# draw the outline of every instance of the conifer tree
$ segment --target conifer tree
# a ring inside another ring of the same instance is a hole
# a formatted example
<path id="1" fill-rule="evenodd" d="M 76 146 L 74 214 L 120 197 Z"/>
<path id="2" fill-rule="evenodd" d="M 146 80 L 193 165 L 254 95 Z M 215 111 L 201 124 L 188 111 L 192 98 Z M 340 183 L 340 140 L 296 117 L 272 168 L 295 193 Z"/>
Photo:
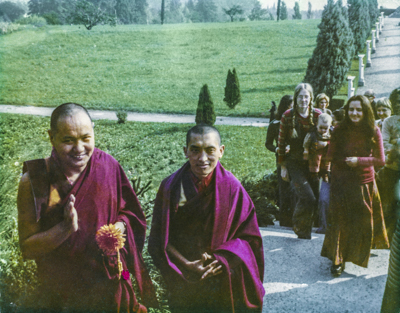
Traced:
<path id="1" fill-rule="evenodd" d="M 228 70 L 228 73 L 226 81 L 225 92 L 225 96 L 223 101 L 227 104 L 229 108 L 233 109 L 241 100 L 240 87 L 238 77 L 235 69 L 233 69 L 233 71 Z"/>
<path id="2" fill-rule="evenodd" d="M 375 24 L 379 16 L 378 0 L 368 0 L 369 13 L 370 17 L 370 25 L 372 28 Z"/>
<path id="3" fill-rule="evenodd" d="M 313 15 L 312 10 L 312 5 L 310 1 L 309 0 L 308 4 L 307 19 L 311 19 Z"/>
<path id="4" fill-rule="evenodd" d="M 364 49 L 366 44 L 365 40 L 366 41 L 369 35 L 371 27 L 370 26 L 370 20 L 369 9 L 368 5 L 367 0 L 347 0 L 348 8 L 348 18 L 350 27 L 353 33 L 355 52 L 356 54 Z"/>
<path id="5" fill-rule="evenodd" d="M 302 19 L 302 16 L 300 12 L 300 7 L 298 2 L 296 0 L 294 8 L 294 15 L 292 15 L 292 19 Z"/>
<path id="6" fill-rule="evenodd" d="M 208 87 L 206 83 L 201 89 L 200 91 L 198 105 L 196 112 L 196 116 L 195 120 L 196 124 L 199 124 L 214 125 L 214 124 L 216 120 L 216 115 L 214 110 L 214 106 Z"/>
<path id="7" fill-rule="evenodd" d="M 335 4 L 333 0 L 329 0 L 323 11 L 321 22 L 318 26 L 320 30 L 317 39 L 317 44 L 312 56 L 309 60 L 306 74 L 304 81 L 311 84 L 313 86 L 315 94 L 321 93 L 325 93 L 331 98 L 336 94 L 343 84 L 351 64 L 352 58 L 354 55 L 354 50 L 353 35 L 348 23 L 347 13 L 347 9 L 343 7 L 341 0 Z"/>
<path id="8" fill-rule="evenodd" d="M 285 20 L 288 19 L 287 7 L 285 2 L 283 1 L 281 1 L 280 12 L 280 18 L 281 20 Z"/>

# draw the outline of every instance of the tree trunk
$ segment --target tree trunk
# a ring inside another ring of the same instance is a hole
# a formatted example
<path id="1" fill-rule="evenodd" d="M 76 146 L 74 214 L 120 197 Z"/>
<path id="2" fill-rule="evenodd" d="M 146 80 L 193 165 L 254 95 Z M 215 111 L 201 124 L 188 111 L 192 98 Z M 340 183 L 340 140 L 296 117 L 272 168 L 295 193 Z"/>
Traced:
<path id="1" fill-rule="evenodd" d="M 278 0 L 277 9 L 277 20 L 279 23 L 280 17 L 280 10 L 281 0 Z"/>
<path id="2" fill-rule="evenodd" d="M 162 0 L 161 5 L 161 25 L 165 24 L 164 23 L 164 19 L 165 7 L 165 0 Z"/>

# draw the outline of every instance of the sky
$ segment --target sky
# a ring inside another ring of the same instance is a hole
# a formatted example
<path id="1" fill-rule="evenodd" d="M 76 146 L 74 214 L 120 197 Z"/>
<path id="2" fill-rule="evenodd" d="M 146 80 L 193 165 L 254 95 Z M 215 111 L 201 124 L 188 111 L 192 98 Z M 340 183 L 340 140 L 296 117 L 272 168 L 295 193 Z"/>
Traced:
<path id="1" fill-rule="evenodd" d="M 328 0 L 298 0 L 301 10 L 305 10 L 304 11 L 308 10 L 308 2 L 310 1 L 312 5 L 312 9 L 315 10 L 322 10 L 326 4 Z M 386 8 L 396 8 L 400 6 L 400 0 L 378 0 L 378 2 L 379 6 L 383 6 Z M 259 0 L 263 7 L 272 7 L 274 3 L 278 3 L 277 2 L 276 0 Z M 284 0 L 288 8 L 293 8 L 296 1 L 294 0 Z M 346 1 L 346 0 L 342 1 L 345 5 Z"/>

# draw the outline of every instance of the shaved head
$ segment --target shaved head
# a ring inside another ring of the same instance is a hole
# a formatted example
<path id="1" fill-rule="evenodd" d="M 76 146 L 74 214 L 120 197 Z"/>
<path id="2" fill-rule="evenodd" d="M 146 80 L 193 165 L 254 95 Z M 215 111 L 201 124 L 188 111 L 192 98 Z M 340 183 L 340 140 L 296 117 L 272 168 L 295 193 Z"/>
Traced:
<path id="1" fill-rule="evenodd" d="M 52 112 L 50 124 L 52 133 L 55 134 L 57 131 L 57 124 L 59 120 L 63 118 L 68 116 L 72 116 L 80 112 L 82 112 L 86 114 L 89 118 L 92 123 L 92 120 L 86 108 L 85 108 L 81 105 L 74 103 L 64 103 L 59 106 Z"/>
<path id="2" fill-rule="evenodd" d="M 198 124 L 190 129 L 187 133 L 186 140 L 186 147 L 188 147 L 191 137 L 191 136 L 195 134 L 204 135 L 211 133 L 215 133 L 217 137 L 218 143 L 220 146 L 221 144 L 221 137 L 219 132 L 215 127 L 208 125 L 202 124 Z"/>

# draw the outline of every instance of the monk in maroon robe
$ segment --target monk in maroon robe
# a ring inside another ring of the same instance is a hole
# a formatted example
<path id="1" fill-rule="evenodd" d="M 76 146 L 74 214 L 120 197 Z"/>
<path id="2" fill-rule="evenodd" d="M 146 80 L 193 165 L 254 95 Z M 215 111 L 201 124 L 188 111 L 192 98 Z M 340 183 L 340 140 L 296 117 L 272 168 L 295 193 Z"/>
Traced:
<path id="1" fill-rule="evenodd" d="M 219 163 L 225 148 L 220 142 L 219 132 L 214 127 L 198 125 L 189 130 L 187 137 L 187 144 L 184 150 L 189 161 L 179 170 L 164 180 L 161 185 L 156 199 L 149 242 L 149 251 L 156 265 L 165 279 L 170 295 L 169 303 L 171 312 L 261 312 L 264 293 L 263 282 L 264 264 L 262 240 L 259 230 L 253 203 L 247 193 L 238 180 Z"/>
<path id="2" fill-rule="evenodd" d="M 40 284 L 38 292 L 37 304 L 39 311 L 50 312 L 147 312 L 146 307 L 137 302 L 132 286 L 131 275 L 135 276 L 144 304 L 156 305 L 153 287 L 141 255 L 144 243 L 146 227 L 145 217 L 135 194 L 119 163 L 109 155 L 94 147 L 93 125 L 87 111 L 79 105 L 69 103 L 60 106 L 54 110 L 51 119 L 50 141 L 54 147 L 50 158 L 28 161 L 24 165 L 24 173 L 20 183 L 18 195 L 18 214 L 20 245 L 24 257 L 36 260 Z M 119 250 L 123 269 L 120 279 L 119 275 L 117 254 L 109 255 L 100 250 L 94 237 L 101 226 L 113 224 L 126 236 L 125 247 Z"/>

